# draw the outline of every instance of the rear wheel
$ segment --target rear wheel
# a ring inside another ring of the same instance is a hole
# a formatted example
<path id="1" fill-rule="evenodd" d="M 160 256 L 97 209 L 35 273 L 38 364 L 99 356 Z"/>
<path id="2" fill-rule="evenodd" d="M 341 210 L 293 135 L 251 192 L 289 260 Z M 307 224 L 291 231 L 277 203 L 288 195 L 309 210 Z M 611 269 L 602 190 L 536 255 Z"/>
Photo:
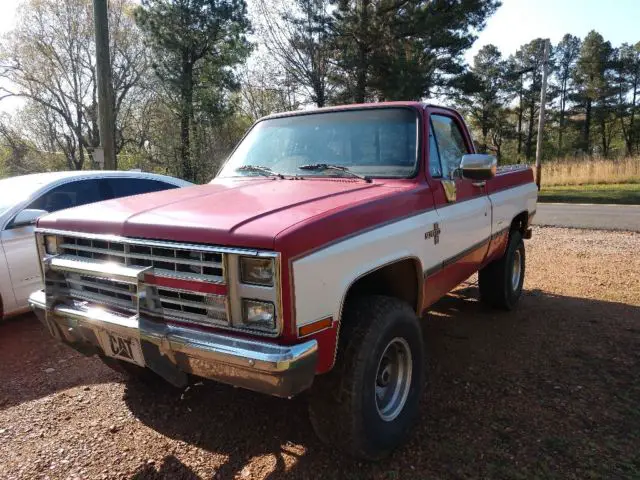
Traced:
<path id="1" fill-rule="evenodd" d="M 421 328 L 417 316 L 409 305 L 395 298 L 380 296 L 367 296 L 354 299 L 346 305 L 336 365 L 332 371 L 316 378 L 309 397 L 310 419 L 317 434 L 326 443 L 361 459 L 374 460 L 384 457 L 406 440 L 418 414 L 419 403 L 424 384 L 425 359 Z"/>
<path id="2" fill-rule="evenodd" d="M 521 233 L 514 229 L 510 234 L 508 246 L 504 256 L 488 265 L 479 272 L 479 286 L 481 299 L 486 305 L 507 310 L 513 309 L 521 296 L 525 273 L 525 248 Z"/>

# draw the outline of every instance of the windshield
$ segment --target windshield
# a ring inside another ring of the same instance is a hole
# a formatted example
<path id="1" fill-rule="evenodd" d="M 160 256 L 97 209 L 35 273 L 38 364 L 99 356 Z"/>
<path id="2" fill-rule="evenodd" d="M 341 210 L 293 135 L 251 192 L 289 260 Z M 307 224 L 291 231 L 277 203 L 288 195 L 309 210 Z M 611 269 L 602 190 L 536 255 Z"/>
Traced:
<path id="1" fill-rule="evenodd" d="M 0 179 L 0 215 L 14 206 L 26 199 L 30 197 L 43 186 L 44 182 L 35 178 L 30 175 Z"/>
<path id="2" fill-rule="evenodd" d="M 239 145 L 218 175 L 222 177 L 265 175 L 266 169 L 278 174 L 290 175 L 354 177 L 346 172 L 333 168 L 299 168 L 301 167 L 321 164 L 346 168 L 350 172 L 369 177 L 390 177 L 403 178 L 412 176 L 416 170 L 417 156 L 418 118 L 415 111 L 407 108 L 376 108 L 363 110 L 352 110 L 292 116 L 261 121 L 254 127 Z"/>

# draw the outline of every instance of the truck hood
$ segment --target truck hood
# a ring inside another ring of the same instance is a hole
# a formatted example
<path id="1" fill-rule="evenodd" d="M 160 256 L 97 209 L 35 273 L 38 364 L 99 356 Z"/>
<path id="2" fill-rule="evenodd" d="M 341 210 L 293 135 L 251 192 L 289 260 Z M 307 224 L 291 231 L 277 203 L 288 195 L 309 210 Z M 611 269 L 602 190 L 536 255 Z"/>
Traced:
<path id="1" fill-rule="evenodd" d="M 170 190 L 106 201 L 65 210 L 42 217 L 37 225 L 41 228 L 141 238 L 212 244 L 253 248 L 273 248 L 275 238 L 279 232 L 314 216 L 383 195 L 390 190 L 379 184 L 347 179 L 257 179 L 236 178 L 215 180 L 207 185 Z"/>

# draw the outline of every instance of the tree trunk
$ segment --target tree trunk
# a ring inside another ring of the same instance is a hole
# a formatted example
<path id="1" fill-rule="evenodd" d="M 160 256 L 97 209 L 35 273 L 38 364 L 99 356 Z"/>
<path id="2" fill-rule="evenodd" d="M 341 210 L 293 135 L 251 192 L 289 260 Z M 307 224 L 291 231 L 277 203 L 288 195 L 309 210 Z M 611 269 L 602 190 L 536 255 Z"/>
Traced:
<path id="1" fill-rule="evenodd" d="M 487 140 L 489 129 L 488 125 L 484 124 L 483 123 L 482 130 L 482 146 L 481 144 L 482 149 L 482 153 L 486 153 L 488 149 Z"/>
<path id="2" fill-rule="evenodd" d="M 75 133 L 78 147 L 78 152 L 79 154 L 77 159 L 78 160 L 74 159 L 74 166 L 76 170 L 82 170 L 84 162 L 84 156 L 83 137 L 82 133 L 81 122 L 78 122 Z M 80 118 L 80 115 L 77 117 Z"/>
<path id="3" fill-rule="evenodd" d="M 502 154 L 501 147 L 502 141 L 494 138 L 493 144 L 494 144 L 496 155 L 496 159 L 499 165 L 501 162 L 502 158 Z"/>
<path id="4" fill-rule="evenodd" d="M 603 115 L 600 121 L 601 135 L 602 152 L 604 157 L 606 158 L 608 157 L 609 149 L 609 143 L 607 139 L 606 122 L 606 120 Z"/>
<path id="5" fill-rule="evenodd" d="M 326 102 L 325 86 L 320 78 L 315 79 L 313 89 L 314 87 L 315 102 L 318 108 L 321 108 L 325 106 Z"/>
<path id="6" fill-rule="evenodd" d="M 636 77 L 633 87 L 633 94 L 630 112 L 630 125 L 628 137 L 628 155 L 632 155 L 633 153 L 635 141 L 635 117 L 636 105 L 638 90 L 638 80 Z"/>
<path id="7" fill-rule="evenodd" d="M 560 115 L 559 123 L 558 140 L 558 152 L 561 156 L 562 152 L 563 142 L 564 118 L 564 112 L 561 108 Z"/>
<path id="8" fill-rule="evenodd" d="M 562 87 L 561 91 L 560 108 L 560 112 L 558 134 L 558 154 L 561 155 L 562 153 L 563 141 L 564 125 L 564 121 L 566 105 L 566 98 L 567 92 L 566 79 L 563 79 Z"/>
<path id="9" fill-rule="evenodd" d="M 368 9 L 370 2 L 369 0 L 362 0 L 362 9 L 360 19 L 360 24 L 359 28 L 361 37 L 358 43 L 358 59 L 356 83 L 356 89 L 354 97 L 355 103 L 365 103 L 367 86 L 368 54 L 367 36 L 366 33 L 368 29 Z"/>
<path id="10" fill-rule="evenodd" d="M 526 148 L 526 159 L 530 160 L 532 156 L 533 129 L 534 124 L 535 120 L 534 118 L 535 112 L 535 102 L 536 101 L 532 100 L 529 106 L 529 121 L 527 137 Z"/>
<path id="11" fill-rule="evenodd" d="M 359 55 L 356 88 L 354 96 L 354 103 L 364 103 L 366 96 L 367 81 L 366 48 L 364 45 L 359 45 Z"/>
<path id="12" fill-rule="evenodd" d="M 183 58 L 181 85 L 180 129 L 180 149 L 181 177 L 186 180 L 190 181 L 194 181 L 194 173 L 191 158 L 190 134 L 193 105 L 193 64 L 190 60 L 190 54 L 184 53 Z"/>
<path id="13" fill-rule="evenodd" d="M 585 149 L 586 153 L 590 155 L 590 128 L 592 112 L 592 108 L 591 99 L 586 99 L 585 120 L 585 124 L 583 134 L 583 145 Z"/>
<path id="14" fill-rule="evenodd" d="M 517 135 L 518 139 L 517 154 L 520 155 L 522 151 L 522 132 L 523 110 L 523 91 L 522 74 L 520 77 L 519 99 L 518 118 L 518 126 Z"/>

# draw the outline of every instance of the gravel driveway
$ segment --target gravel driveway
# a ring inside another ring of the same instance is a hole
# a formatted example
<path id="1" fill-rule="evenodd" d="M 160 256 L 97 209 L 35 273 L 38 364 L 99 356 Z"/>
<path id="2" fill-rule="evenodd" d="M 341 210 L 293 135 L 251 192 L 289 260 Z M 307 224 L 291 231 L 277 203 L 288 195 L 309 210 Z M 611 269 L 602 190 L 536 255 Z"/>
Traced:
<path id="1" fill-rule="evenodd" d="M 640 477 L 640 280 L 640 234 L 543 228 L 536 228 L 528 247 L 526 293 L 517 311 L 509 313 L 490 312 L 479 305 L 473 280 L 437 304 L 424 323 L 428 347 L 430 380 L 423 400 L 421 418 L 409 443 L 381 464 L 357 463 L 326 448 L 314 436 L 306 415 L 305 399 L 281 400 L 213 383 L 192 386 L 187 392 L 129 384 L 95 359 L 87 359 L 49 338 L 31 314 L 0 323 L 0 478 L 68 478 L 289 479 L 342 478 L 346 479 L 517 478 L 546 477 L 569 478 L 636 478 Z"/>

